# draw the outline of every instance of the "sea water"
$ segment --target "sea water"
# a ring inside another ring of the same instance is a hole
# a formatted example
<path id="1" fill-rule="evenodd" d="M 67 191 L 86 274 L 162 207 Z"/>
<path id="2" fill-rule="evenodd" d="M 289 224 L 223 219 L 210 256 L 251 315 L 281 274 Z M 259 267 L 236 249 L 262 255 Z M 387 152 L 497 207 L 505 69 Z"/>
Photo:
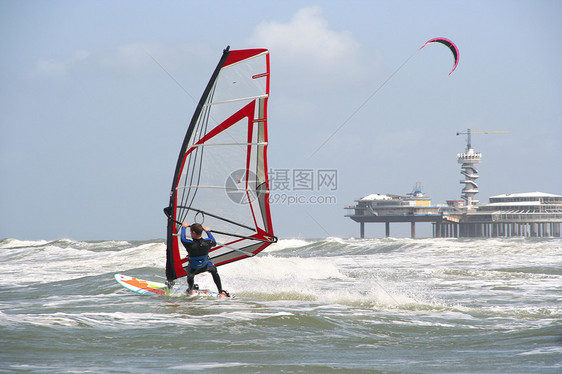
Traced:
<path id="1" fill-rule="evenodd" d="M 225 288 L 238 297 L 233 299 L 200 299 L 138 295 L 116 284 L 115 272 L 163 282 L 165 262 L 165 241 L 25 241 L 9 239 L 0 240 L 0 373 L 432 373 L 562 373 L 562 242 L 560 238 L 466 239 L 350 239 L 328 238 L 319 240 L 281 240 L 253 258 L 218 267 Z M 199 286 L 215 289 L 210 275 L 197 276 Z"/>

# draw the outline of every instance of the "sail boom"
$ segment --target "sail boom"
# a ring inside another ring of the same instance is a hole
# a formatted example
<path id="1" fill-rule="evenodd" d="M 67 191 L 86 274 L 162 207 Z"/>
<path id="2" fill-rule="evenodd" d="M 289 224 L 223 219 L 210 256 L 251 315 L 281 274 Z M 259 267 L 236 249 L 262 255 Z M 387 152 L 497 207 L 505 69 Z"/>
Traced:
<path id="1" fill-rule="evenodd" d="M 221 248 L 225 248 L 230 249 L 230 250 L 239 252 L 249 257 L 251 257 L 255 256 L 255 254 L 235 248 L 226 244 L 216 242 L 220 249 Z"/>

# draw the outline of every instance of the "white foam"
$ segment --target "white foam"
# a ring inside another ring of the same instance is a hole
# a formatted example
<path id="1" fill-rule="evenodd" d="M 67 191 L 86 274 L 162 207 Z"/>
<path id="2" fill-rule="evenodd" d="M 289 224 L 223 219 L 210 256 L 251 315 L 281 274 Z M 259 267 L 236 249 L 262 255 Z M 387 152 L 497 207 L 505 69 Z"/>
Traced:
<path id="1" fill-rule="evenodd" d="M 0 242 L 0 249 L 11 248 L 13 248 L 32 247 L 45 245 L 49 242 L 45 240 L 35 241 L 27 241 L 15 239 L 5 239 L 1 241 Z"/>
<path id="2" fill-rule="evenodd" d="M 2 252 L 2 257 L 9 256 L 9 261 L 2 261 L 0 265 L 2 276 L 0 280 L 0 285 L 19 285 L 31 283 L 45 283 L 73 279 L 86 276 L 96 275 L 108 272 L 125 272 L 129 269 L 152 266 L 164 269 L 165 265 L 165 246 L 161 243 L 148 243 L 123 249 L 115 249 L 115 243 L 122 247 L 130 244 L 126 242 L 105 242 L 111 250 L 101 250 L 105 244 L 85 242 L 68 242 L 66 247 L 62 247 L 59 240 L 56 245 L 46 243 L 40 247 L 36 246 L 18 247 L 16 252 Z"/>
<path id="3" fill-rule="evenodd" d="M 170 367 L 169 369 L 179 370 L 196 371 L 214 369 L 228 368 L 235 367 L 251 365 L 252 364 L 237 362 L 227 362 L 223 363 L 211 362 L 198 362 L 200 363 L 194 362 L 196 363 L 191 363 L 174 366 Z"/>
<path id="4" fill-rule="evenodd" d="M 264 252 L 274 252 L 279 251 L 290 248 L 296 248 L 308 245 L 309 241 L 298 239 L 281 239 L 276 243 L 272 244 L 265 249 Z"/>

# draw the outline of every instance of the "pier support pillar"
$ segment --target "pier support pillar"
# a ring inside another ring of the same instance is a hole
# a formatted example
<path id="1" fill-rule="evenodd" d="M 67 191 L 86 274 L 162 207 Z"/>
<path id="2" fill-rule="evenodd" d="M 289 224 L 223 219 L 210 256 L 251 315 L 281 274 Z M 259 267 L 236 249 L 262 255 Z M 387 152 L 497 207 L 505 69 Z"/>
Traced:
<path id="1" fill-rule="evenodd" d="M 530 226 L 530 236 L 533 237 L 537 237 L 537 224 L 535 223 L 531 223 Z"/>
<path id="2" fill-rule="evenodd" d="M 414 239 L 415 239 L 415 223 L 413 220 L 411 223 L 411 238 Z"/>
<path id="3" fill-rule="evenodd" d="M 390 237 L 390 223 L 391 222 L 387 221 L 385 223 L 385 234 L 387 238 Z"/>
<path id="4" fill-rule="evenodd" d="M 364 222 L 360 222 L 360 238 L 363 239 L 364 237 L 364 227 L 365 223 Z"/>

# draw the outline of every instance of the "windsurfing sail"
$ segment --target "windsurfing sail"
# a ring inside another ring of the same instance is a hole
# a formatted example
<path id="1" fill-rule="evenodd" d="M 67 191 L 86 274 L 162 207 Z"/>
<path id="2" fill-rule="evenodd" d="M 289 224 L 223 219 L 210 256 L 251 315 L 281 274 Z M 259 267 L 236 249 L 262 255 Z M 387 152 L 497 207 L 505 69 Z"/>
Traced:
<path id="1" fill-rule="evenodd" d="M 168 217 L 167 236 L 167 253 L 166 276 L 169 281 L 187 275 L 184 269 L 186 252 L 180 240 L 181 222 L 198 223 L 210 227 L 217 243 L 208 256 L 216 266 L 250 257 L 255 255 L 277 240 L 273 232 L 269 201 L 269 187 L 267 157 L 268 138 L 267 127 L 267 112 L 270 83 L 269 53 L 267 49 L 231 50 L 227 46 L 197 106 L 181 147 L 174 174 L 169 204 L 164 210 Z"/>
<path id="2" fill-rule="evenodd" d="M 429 44 L 435 43 L 439 43 L 444 45 L 450 49 L 453 55 L 454 59 L 454 65 L 452 69 L 449 74 L 450 75 L 456 68 L 458 64 L 459 60 L 459 51 L 457 47 L 451 40 L 444 38 L 435 38 L 426 42 L 420 49 L 420 50 Z"/>

